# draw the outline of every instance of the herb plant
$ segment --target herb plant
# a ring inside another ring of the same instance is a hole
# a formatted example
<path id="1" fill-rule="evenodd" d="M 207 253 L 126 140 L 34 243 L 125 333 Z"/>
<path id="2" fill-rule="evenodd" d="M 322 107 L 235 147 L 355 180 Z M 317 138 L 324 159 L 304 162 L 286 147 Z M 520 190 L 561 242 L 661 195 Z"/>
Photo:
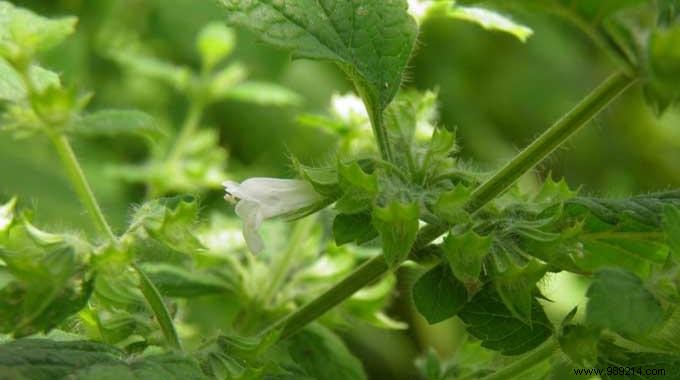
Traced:
<path id="1" fill-rule="evenodd" d="M 677 333 L 680 272 L 680 189 L 614 199 L 586 196 L 562 180 L 546 177 L 538 188 L 528 192 L 516 183 L 626 91 L 640 86 L 648 103 L 659 116 L 680 102 L 680 3 L 676 0 L 533 0 L 497 1 L 345 0 L 220 0 L 229 24 L 208 23 L 195 39 L 199 70 L 136 50 L 128 38 L 112 42 L 104 56 L 130 76 L 171 87 L 187 101 L 185 122 L 177 129 L 150 113 L 124 109 L 88 110 L 93 94 L 78 92 L 38 61 L 41 54 L 56 48 L 76 30 L 76 18 L 49 18 L 0 0 L 0 128 L 20 144 L 29 137 L 51 145 L 94 228 L 81 232 L 40 226 L 33 211 L 21 198 L 5 198 L 0 208 L 0 379 L 110 378 L 189 379 L 368 379 L 364 366 L 337 333 L 362 323 L 396 331 L 410 327 L 387 313 L 401 270 L 417 274 L 406 293 L 417 311 L 430 325 L 458 317 L 470 337 L 451 359 L 429 350 L 415 361 L 424 379 L 567 379 L 579 367 L 626 367 L 626 374 L 604 373 L 601 378 L 651 378 L 646 370 L 663 368 L 668 379 L 680 376 L 680 337 Z M 456 130 L 437 123 L 437 92 L 401 88 L 423 24 L 437 18 L 467 21 L 526 41 L 534 32 L 507 14 L 548 12 L 573 23 L 617 64 L 619 68 L 502 168 L 484 173 L 460 158 Z M 239 27 L 266 43 L 290 52 L 294 58 L 331 62 L 347 76 L 357 94 L 335 95 L 329 115 L 302 114 L 299 124 L 331 133 L 337 146 L 330 160 L 312 165 L 290 155 L 296 178 L 269 178 L 254 176 L 239 183 L 231 179 L 217 131 L 204 126 L 205 109 L 228 99 L 271 107 L 299 106 L 303 97 L 281 85 L 249 79 L 246 67 L 231 60 L 237 34 L 229 27 Z M 140 139 L 148 153 L 144 163 L 115 163 L 110 178 L 144 187 L 144 201 L 132 207 L 127 226 L 119 231 L 110 224 L 72 147 L 72 138 Z M 588 280 L 587 305 L 551 320 L 544 309 L 552 301 L 542 293 L 546 279 L 564 271 Z M 226 202 L 202 208 L 199 196 L 224 187 Z M 218 308 L 217 324 L 206 322 L 204 311 Z M 230 215 L 231 203 L 239 220 Z"/>

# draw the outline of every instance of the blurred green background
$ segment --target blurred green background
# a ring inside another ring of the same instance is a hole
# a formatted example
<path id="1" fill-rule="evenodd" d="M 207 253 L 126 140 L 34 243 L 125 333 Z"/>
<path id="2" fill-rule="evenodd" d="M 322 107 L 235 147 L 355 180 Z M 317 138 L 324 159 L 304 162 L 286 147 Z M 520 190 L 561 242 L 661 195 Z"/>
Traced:
<path id="1" fill-rule="evenodd" d="M 509 35 L 487 32 L 475 25 L 449 20 L 431 20 L 423 26 L 405 86 L 440 91 L 440 123 L 457 128 L 463 157 L 479 168 L 491 170 L 502 164 L 568 110 L 616 67 L 576 29 L 554 18 L 518 13 L 515 19 L 533 28 L 535 33 L 525 45 Z M 186 111 L 186 99 L 171 87 L 140 79 L 132 80 L 105 53 L 108 41 L 117 32 L 135 36 L 149 53 L 166 60 L 195 67 L 199 66 L 194 44 L 196 33 L 206 22 L 225 18 L 216 0 L 25 0 L 12 2 L 48 16 L 75 15 L 80 19 L 77 34 L 41 60 L 44 65 L 62 74 L 64 83 L 73 85 L 78 91 L 95 93 L 90 109 L 111 108 L 141 109 L 173 125 L 179 125 Z M 287 54 L 259 43 L 248 34 L 239 30 L 237 48 L 232 59 L 243 63 L 254 79 L 282 84 L 304 96 L 300 107 L 266 107 L 229 101 L 210 106 L 204 123 L 219 130 L 222 144 L 230 153 L 228 173 L 237 179 L 247 176 L 292 176 L 288 158 L 291 153 L 305 162 L 324 161 L 333 146 L 332 136 L 324 131 L 300 126 L 295 119 L 301 113 L 325 113 L 332 94 L 350 92 L 350 83 L 333 65 L 306 61 L 291 61 Z M 565 178 L 572 187 L 582 186 L 582 193 L 610 196 L 620 196 L 680 186 L 680 110 L 672 110 L 659 119 L 645 105 L 639 87 L 626 94 L 540 167 L 539 172 Z M 17 142 L 8 135 L 0 136 L 0 195 L 17 195 L 36 208 L 39 222 L 50 227 L 81 229 L 86 225 L 84 212 L 71 190 L 49 145 L 39 139 Z M 75 140 L 75 147 L 104 209 L 118 229 L 123 227 L 130 205 L 141 202 L 145 190 L 110 177 L 108 167 L 113 162 L 137 163 L 145 158 L 146 147 L 135 140 Z M 423 346 L 432 344 L 444 351 L 455 351 L 455 327 L 438 325 L 434 329 L 421 327 L 404 334 L 357 330 L 348 338 L 354 348 L 361 351 L 368 369 L 383 376 L 410 378 L 413 368 L 410 360 Z M 411 318 L 409 309 L 397 302 L 394 311 Z M 221 193 L 206 194 L 206 202 L 219 200 Z M 400 287 L 406 293 L 408 278 L 404 278 Z M 378 333 L 379 339 L 364 338 Z"/>

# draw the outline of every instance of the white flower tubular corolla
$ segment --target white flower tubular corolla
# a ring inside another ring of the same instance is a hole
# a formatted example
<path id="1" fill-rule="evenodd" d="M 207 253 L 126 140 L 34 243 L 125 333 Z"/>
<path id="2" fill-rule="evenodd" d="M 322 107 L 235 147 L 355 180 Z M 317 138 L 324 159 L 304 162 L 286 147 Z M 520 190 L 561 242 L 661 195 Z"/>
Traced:
<path id="1" fill-rule="evenodd" d="M 243 234 L 248 248 L 254 253 L 260 253 L 264 248 L 264 243 L 258 231 L 264 220 L 280 216 L 290 215 L 313 206 L 323 200 L 322 196 L 318 194 L 308 182 L 299 180 L 268 178 L 250 178 L 240 184 L 230 181 L 223 182 L 226 192 L 225 199 L 236 203 L 235 212 L 243 221 Z"/>

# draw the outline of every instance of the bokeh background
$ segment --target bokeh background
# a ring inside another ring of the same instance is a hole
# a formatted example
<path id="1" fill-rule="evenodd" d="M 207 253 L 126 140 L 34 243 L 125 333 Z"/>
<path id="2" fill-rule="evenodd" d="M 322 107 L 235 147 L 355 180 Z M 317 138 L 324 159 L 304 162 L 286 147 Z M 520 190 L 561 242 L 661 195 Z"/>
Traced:
<path id="1" fill-rule="evenodd" d="M 577 30 L 552 16 L 516 14 L 514 18 L 534 29 L 534 34 L 525 44 L 506 34 L 485 31 L 476 25 L 445 19 L 427 21 L 422 30 L 405 86 L 421 90 L 436 89 L 439 93 L 440 123 L 457 128 L 463 157 L 475 166 L 489 171 L 499 166 L 556 120 L 615 69 L 615 65 Z M 199 58 L 194 45 L 196 33 L 208 22 L 225 18 L 216 0 L 23 0 L 12 2 L 45 15 L 75 15 L 80 19 L 77 34 L 40 61 L 63 75 L 62 82 L 73 85 L 78 91 L 95 93 L 90 109 L 127 108 L 144 110 L 172 125 L 179 125 L 187 109 L 186 99 L 171 87 L 142 79 L 131 80 L 105 52 L 113 33 L 131 33 L 151 54 L 173 62 L 198 68 Z M 288 158 L 291 154 L 307 162 L 324 161 L 333 147 L 333 137 L 324 131 L 299 125 L 296 117 L 303 113 L 325 113 L 332 95 L 352 90 L 344 75 L 330 64 L 291 60 L 287 54 L 257 42 L 246 32 L 238 31 L 238 45 L 231 59 L 245 64 L 252 78 L 284 85 L 303 96 L 303 103 L 295 107 L 270 107 L 227 101 L 209 107 L 205 123 L 219 131 L 221 144 L 229 151 L 228 172 L 235 180 L 248 176 L 291 176 Z M 672 110 L 659 119 L 644 103 L 639 86 L 628 92 L 538 169 L 539 177 L 551 172 L 587 194 L 621 196 L 679 187 L 680 180 L 680 110 Z M 41 224 L 74 229 L 87 229 L 86 215 L 74 196 L 49 145 L 38 139 L 17 142 L 8 135 L 0 135 L 0 195 L 15 194 L 32 203 Z M 384 332 L 363 326 L 345 336 L 375 378 L 410 379 L 415 371 L 411 358 L 428 346 L 434 346 L 443 354 L 455 352 L 461 331 L 451 321 L 430 328 L 414 317 L 408 303 L 397 300 L 391 312 L 416 325 L 410 332 Z M 134 163 L 144 160 L 147 149 L 136 140 L 102 139 L 73 142 L 105 211 L 118 228 L 123 227 L 131 205 L 142 201 L 145 189 L 111 178 L 109 167 L 112 162 Z M 206 202 L 218 202 L 222 194 L 218 191 L 204 196 Z M 409 278 L 404 275 L 399 288 L 405 292 Z"/>

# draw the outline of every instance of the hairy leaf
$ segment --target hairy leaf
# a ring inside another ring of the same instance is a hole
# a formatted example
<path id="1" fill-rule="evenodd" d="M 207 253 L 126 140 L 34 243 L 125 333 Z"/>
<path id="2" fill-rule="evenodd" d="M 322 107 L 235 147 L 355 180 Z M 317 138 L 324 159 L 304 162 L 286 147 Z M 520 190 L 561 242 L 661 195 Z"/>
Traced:
<path id="1" fill-rule="evenodd" d="M 531 325 L 517 318 L 513 314 L 505 305 L 492 284 L 484 287 L 458 314 L 467 326 L 467 331 L 473 336 L 482 340 L 482 346 L 492 350 L 499 351 L 505 355 L 517 355 L 527 352 L 541 344 L 553 334 L 553 328 L 542 307 L 535 298 L 532 303 Z"/>
<path id="2" fill-rule="evenodd" d="M 468 300 L 468 295 L 464 284 L 456 278 L 446 264 L 439 264 L 421 276 L 416 282 L 413 287 L 412 294 L 414 303 L 420 314 L 431 324 L 438 323 L 454 316 L 461 310 Z"/>
<path id="3" fill-rule="evenodd" d="M 313 379 L 324 380 L 361 380 L 367 378 L 361 363 L 345 346 L 341 339 L 328 329 L 317 324 L 312 324 L 288 340 L 286 346 L 291 357 L 300 369 L 296 373 L 308 376 Z"/>
<path id="4" fill-rule="evenodd" d="M 184 380 L 201 380 L 207 378 L 193 359 L 176 354 L 164 354 L 133 358 L 127 358 L 124 352 L 114 347 L 99 343 L 83 341 L 62 342 L 40 339 L 27 339 L 10 342 L 0 346 L 0 373 L 11 379 L 42 380 L 66 378 L 82 380 L 115 379 Z"/>
<path id="5" fill-rule="evenodd" d="M 264 41 L 293 52 L 294 57 L 335 61 L 348 74 L 374 115 L 380 114 L 390 102 L 401 85 L 402 75 L 412 51 L 417 32 L 416 23 L 407 12 L 406 0 L 358 0 L 221 0 L 227 9 L 230 21 L 248 28 Z"/>
<path id="6" fill-rule="evenodd" d="M 379 233 L 381 238 L 384 257 L 388 265 L 393 268 L 399 265 L 408 255 L 415 241 L 419 226 L 419 206 L 415 203 L 403 203 L 394 201 L 390 203 L 385 207 L 375 207 L 373 210 L 372 219 L 373 225 Z"/>
<path id="7" fill-rule="evenodd" d="M 650 291 L 645 288 L 641 280 L 633 274 L 619 269 L 603 269 L 597 273 L 587 293 L 588 301 L 586 315 L 587 322 L 595 327 L 608 328 L 621 334 L 643 335 L 649 332 L 663 321 L 664 311 L 659 302 Z"/>

